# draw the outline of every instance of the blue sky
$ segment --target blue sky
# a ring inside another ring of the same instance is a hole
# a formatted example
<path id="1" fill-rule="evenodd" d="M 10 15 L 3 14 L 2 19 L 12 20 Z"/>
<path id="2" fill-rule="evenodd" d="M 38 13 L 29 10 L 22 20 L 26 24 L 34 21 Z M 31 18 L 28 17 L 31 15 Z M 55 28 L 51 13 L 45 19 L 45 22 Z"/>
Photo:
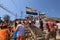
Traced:
<path id="1" fill-rule="evenodd" d="M 21 15 L 23 16 L 22 17 L 23 19 L 26 15 L 26 8 L 25 7 L 27 6 L 33 8 L 31 9 L 36 9 L 38 11 L 45 12 L 46 14 L 46 16 L 55 17 L 59 17 L 60 19 L 60 0 L 0 0 L 0 4 L 1 4 L 8 9 L 15 14 L 17 13 L 17 18 L 21 18 Z M 7 14 L 11 16 L 11 18 L 9 19 L 14 20 L 15 18 L 15 16 L 14 16 L 1 8 L 0 9 L 0 15 L 3 19 L 3 16 Z M 23 14 L 22 14 L 21 13 L 22 10 L 23 12 Z"/>
<path id="2" fill-rule="evenodd" d="M 37 0 L 39 1 L 35 0 L 29 0 L 28 2 L 27 0 L 27 5 L 32 8 L 34 9 L 38 9 L 36 10 L 44 12 L 46 13 L 46 16 L 56 17 L 60 17 L 60 0 Z"/>
<path id="3" fill-rule="evenodd" d="M 22 16 L 24 16 L 23 18 L 25 17 L 26 12 L 25 5 L 26 7 L 26 3 L 25 0 L 0 0 L 0 4 L 1 4 L 6 8 L 12 12 L 16 15 L 17 12 L 17 18 L 21 18 L 21 17 L 21 11 L 23 11 L 24 15 L 23 14 Z M 15 16 L 4 10 L 5 9 L 0 8 L 0 14 L 3 19 L 4 15 L 8 14 L 8 15 L 12 17 L 9 19 L 14 20 L 15 18 Z"/>

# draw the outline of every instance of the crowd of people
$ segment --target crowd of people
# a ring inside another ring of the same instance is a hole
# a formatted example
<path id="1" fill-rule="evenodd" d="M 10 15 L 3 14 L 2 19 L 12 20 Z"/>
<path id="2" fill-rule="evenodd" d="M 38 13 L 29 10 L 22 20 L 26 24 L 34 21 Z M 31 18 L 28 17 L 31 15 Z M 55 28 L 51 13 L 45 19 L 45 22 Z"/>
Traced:
<path id="1" fill-rule="evenodd" d="M 46 27 L 47 33 L 48 31 L 46 39 L 49 40 L 50 38 L 54 38 L 54 40 L 56 40 L 56 36 L 59 35 L 60 35 L 60 24 L 59 20 L 55 20 L 49 19 L 51 20 L 47 19 L 45 20 L 40 18 L 36 18 L 32 20 L 30 20 L 30 23 L 29 23 L 31 27 L 31 24 L 35 23 L 34 24 L 34 26 L 35 26 L 42 31 L 44 31 Z M 32 26 L 33 27 L 33 24 Z"/>
<path id="2" fill-rule="evenodd" d="M 25 25 L 29 25 L 30 28 L 32 26 L 33 28 L 33 25 L 40 29 L 41 31 L 45 31 L 44 30 L 45 27 L 48 31 L 47 40 L 49 40 L 50 37 L 54 37 L 54 40 L 56 40 L 57 30 L 60 36 L 60 22 L 58 21 L 48 20 L 44 21 L 40 18 L 36 18 L 36 19 L 33 18 L 32 20 L 26 19 L 24 20 L 20 19 L 16 20 L 14 24 L 11 24 L 15 26 L 11 28 L 12 27 L 8 27 L 10 26 L 5 22 L 1 23 L 0 26 L 0 40 L 10 40 L 10 35 L 13 34 L 14 40 L 26 40 L 24 35 L 26 27 L 25 26 Z"/>
<path id="3" fill-rule="evenodd" d="M 19 19 L 15 21 L 15 26 L 13 23 L 14 27 L 11 28 L 11 26 L 10 28 L 8 24 L 4 22 L 5 23 L 0 24 L 0 40 L 10 40 L 11 36 L 10 38 L 10 35 L 13 34 L 14 40 L 25 40 L 24 34 L 25 30 L 25 25 L 24 27 L 25 23 L 23 20 Z"/>

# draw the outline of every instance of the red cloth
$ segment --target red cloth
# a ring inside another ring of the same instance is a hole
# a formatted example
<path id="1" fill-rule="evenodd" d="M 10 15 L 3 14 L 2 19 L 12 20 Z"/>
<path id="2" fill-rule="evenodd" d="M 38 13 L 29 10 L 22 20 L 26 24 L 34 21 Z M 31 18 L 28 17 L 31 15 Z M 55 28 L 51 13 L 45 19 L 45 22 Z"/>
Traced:
<path id="1" fill-rule="evenodd" d="M 55 25 L 54 22 L 48 21 L 47 24 L 50 31 L 54 30 L 55 29 L 54 26 Z"/>
<path id="2" fill-rule="evenodd" d="M 25 40 L 25 37 L 23 36 L 18 36 L 16 40 Z"/>

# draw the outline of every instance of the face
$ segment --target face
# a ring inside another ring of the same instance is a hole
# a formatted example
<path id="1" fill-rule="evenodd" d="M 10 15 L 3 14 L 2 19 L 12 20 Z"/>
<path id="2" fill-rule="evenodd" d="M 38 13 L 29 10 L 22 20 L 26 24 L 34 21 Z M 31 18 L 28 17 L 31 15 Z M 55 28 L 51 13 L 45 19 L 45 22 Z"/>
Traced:
<path id="1" fill-rule="evenodd" d="M 23 23 L 23 21 L 20 22 Z"/>
<path id="2" fill-rule="evenodd" d="M 5 24 L 4 22 L 2 26 L 7 26 L 6 22 Z"/>
<path id="3" fill-rule="evenodd" d="M 19 24 L 19 21 L 16 21 L 17 24 Z"/>

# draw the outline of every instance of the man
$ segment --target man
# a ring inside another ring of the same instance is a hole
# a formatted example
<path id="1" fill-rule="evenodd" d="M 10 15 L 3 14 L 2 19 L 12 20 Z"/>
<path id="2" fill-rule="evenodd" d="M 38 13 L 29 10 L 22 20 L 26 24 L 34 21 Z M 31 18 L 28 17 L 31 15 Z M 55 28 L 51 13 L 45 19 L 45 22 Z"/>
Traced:
<path id="1" fill-rule="evenodd" d="M 29 20 L 29 25 L 31 28 L 31 20 Z"/>
<path id="2" fill-rule="evenodd" d="M 39 18 L 37 18 L 35 22 L 35 25 L 38 29 L 40 26 Z"/>
<path id="3" fill-rule="evenodd" d="M 60 22 L 58 21 L 56 21 L 56 25 L 58 26 L 58 32 L 60 36 Z"/>
<path id="4" fill-rule="evenodd" d="M 12 30 L 14 32 L 14 36 L 13 34 L 14 37 L 14 40 L 16 40 L 17 33 L 16 29 L 17 25 L 18 22 L 16 20 L 15 25 Z"/>
<path id="5" fill-rule="evenodd" d="M 8 28 L 6 27 L 8 27 L 7 23 L 3 23 L 2 25 L 2 29 L 0 31 L 0 40 L 10 40 L 9 36 L 10 34 L 10 32 Z"/>
<path id="6" fill-rule="evenodd" d="M 54 22 L 51 20 L 50 20 L 46 23 L 48 31 L 49 32 L 47 38 L 48 36 L 48 40 L 49 40 L 50 36 L 54 37 L 54 40 L 56 40 L 56 31 L 54 26 L 56 26 Z"/>
<path id="7" fill-rule="evenodd" d="M 43 22 L 40 18 L 40 28 L 43 32 Z"/>
<path id="8" fill-rule="evenodd" d="M 16 26 L 17 36 L 17 40 L 25 40 L 24 36 L 25 30 L 25 28 L 22 22 L 22 20 L 18 20 L 17 27 Z"/>

